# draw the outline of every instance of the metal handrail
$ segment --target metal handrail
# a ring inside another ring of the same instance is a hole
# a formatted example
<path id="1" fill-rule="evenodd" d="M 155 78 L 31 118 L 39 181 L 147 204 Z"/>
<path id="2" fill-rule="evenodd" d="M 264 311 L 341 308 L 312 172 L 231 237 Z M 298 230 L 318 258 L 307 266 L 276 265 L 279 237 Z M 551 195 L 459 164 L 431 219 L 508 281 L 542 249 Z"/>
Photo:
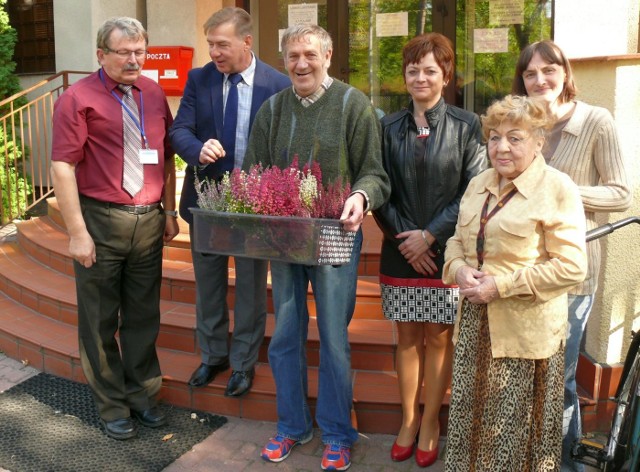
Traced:
<path id="1" fill-rule="evenodd" d="M 0 166 L 0 225 L 4 225 L 18 218 L 24 217 L 33 207 L 53 194 L 53 187 L 50 176 L 51 128 L 54 101 L 71 85 L 73 76 L 86 76 L 92 72 L 83 71 L 61 71 L 12 96 L 0 101 L 0 110 L 8 109 L 0 119 L 0 158 L 2 162 Z"/>

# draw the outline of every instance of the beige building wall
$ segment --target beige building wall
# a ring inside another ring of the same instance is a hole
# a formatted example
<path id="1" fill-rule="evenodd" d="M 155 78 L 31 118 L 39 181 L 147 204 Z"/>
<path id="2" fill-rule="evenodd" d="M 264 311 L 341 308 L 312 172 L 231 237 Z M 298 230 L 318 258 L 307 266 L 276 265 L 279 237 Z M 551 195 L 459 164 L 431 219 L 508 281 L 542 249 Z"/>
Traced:
<path id="1" fill-rule="evenodd" d="M 54 0 L 53 6 L 55 37 L 56 70 L 93 71 L 98 67 L 96 56 L 96 35 L 99 25 L 107 18 L 113 16 L 130 16 L 138 18 L 144 23 L 144 0 Z M 51 74 L 43 74 L 41 75 L 26 75 L 19 78 L 23 90 L 47 78 Z"/>
<path id="2" fill-rule="evenodd" d="M 638 51 L 638 25 L 640 2 L 636 0 L 555 0 L 555 35 L 554 39 L 563 49 L 568 56 L 572 58 L 605 56 L 625 54 Z"/>
<path id="3" fill-rule="evenodd" d="M 637 257 L 640 252 L 640 226 L 635 224 L 621 229 L 602 239 L 603 258 L 600 273 L 600 285 L 587 331 L 585 351 L 598 362 L 612 364 L 623 359 L 629 346 L 631 329 L 640 329 L 640 264 Z M 623 213 L 602 214 L 598 221 L 603 224 L 631 216 L 640 215 L 640 166 L 637 161 L 640 154 L 640 140 L 638 134 L 640 127 L 640 116 L 637 112 L 640 106 L 640 54 L 633 55 L 580 59 L 572 61 L 574 71 L 579 88 L 579 98 L 591 104 L 602 106 L 610 110 L 615 118 L 623 154 L 625 158 L 629 180 L 634 191 L 634 200 L 631 208 Z"/>
<path id="4" fill-rule="evenodd" d="M 56 44 L 56 67 L 57 71 L 64 70 L 91 71 L 98 67 L 96 56 L 96 33 L 103 21 L 110 17 L 117 16 L 129 16 L 137 18 L 144 24 L 146 22 L 144 0 L 54 0 L 54 21 Z"/>
<path id="5" fill-rule="evenodd" d="M 626 161 L 629 180 L 634 192 L 633 205 L 627 212 L 604 214 L 599 218 L 601 224 L 640 214 L 640 136 L 638 132 L 640 125 L 640 59 L 638 52 L 638 23 L 640 12 L 640 2 L 636 0 L 610 0 L 604 9 L 601 0 L 580 0 L 579 9 L 574 1 L 561 0 L 556 2 L 555 40 L 570 58 L 579 90 L 578 98 L 588 103 L 604 107 L 611 111 L 615 119 L 622 149 Z M 601 240 L 603 251 L 600 282 L 585 340 L 585 350 L 596 362 L 610 364 L 620 362 L 625 356 L 629 345 L 631 329 L 640 329 L 640 243 L 640 227 L 634 224 L 619 230 Z"/>
<path id="6" fill-rule="evenodd" d="M 235 6 L 235 0 L 197 0 L 183 1 L 178 4 L 175 0 L 147 0 L 147 28 L 154 45 L 163 46 L 172 46 L 176 45 L 194 47 L 193 67 L 201 67 L 210 61 L 207 45 L 203 29 L 203 25 L 210 16 L 217 11 L 227 6 Z"/>
<path id="7" fill-rule="evenodd" d="M 194 48 L 194 54 L 192 63 L 193 67 L 200 67 L 211 61 L 203 29 L 203 25 L 213 13 L 226 6 L 234 6 L 235 2 L 231 0 L 199 0 L 185 1 L 178 3 L 174 0 L 155 0 L 147 2 L 147 28 L 151 44 L 155 46 L 186 46 Z M 176 114 L 180 101 L 180 97 L 167 97 L 172 113 Z"/>

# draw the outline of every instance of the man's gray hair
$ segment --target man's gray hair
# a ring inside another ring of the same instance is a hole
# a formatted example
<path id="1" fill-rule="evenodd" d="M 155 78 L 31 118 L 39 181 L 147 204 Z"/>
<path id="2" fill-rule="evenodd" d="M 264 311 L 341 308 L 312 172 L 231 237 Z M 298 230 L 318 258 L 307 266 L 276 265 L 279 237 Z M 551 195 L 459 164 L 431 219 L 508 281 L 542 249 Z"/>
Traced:
<path id="1" fill-rule="evenodd" d="M 332 45 L 332 39 L 328 32 L 320 26 L 312 24 L 301 24 L 297 25 L 291 26 L 284 31 L 281 42 L 281 49 L 285 57 L 286 55 L 287 45 L 294 41 L 299 41 L 303 39 L 307 36 L 314 36 L 318 38 L 321 47 L 321 51 L 323 55 L 333 48 Z"/>
<path id="2" fill-rule="evenodd" d="M 118 30 L 122 31 L 123 35 L 133 40 L 145 39 L 145 44 L 148 44 L 148 35 L 145 29 L 140 22 L 136 19 L 128 17 L 114 17 L 107 20 L 102 24 L 97 33 L 97 39 L 96 43 L 98 49 L 110 50 L 108 42 L 111 35 L 114 30 Z"/>

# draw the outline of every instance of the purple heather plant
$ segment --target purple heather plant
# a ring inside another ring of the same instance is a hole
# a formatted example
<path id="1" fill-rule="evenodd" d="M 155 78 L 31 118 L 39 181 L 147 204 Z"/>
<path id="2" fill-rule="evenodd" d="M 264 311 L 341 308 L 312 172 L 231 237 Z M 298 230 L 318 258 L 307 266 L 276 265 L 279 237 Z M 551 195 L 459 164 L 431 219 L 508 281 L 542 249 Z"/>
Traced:
<path id="1" fill-rule="evenodd" d="M 307 163 L 301 171 L 297 154 L 290 165 L 284 169 L 272 166 L 265 168 L 260 165 L 253 166 L 248 173 L 236 168 L 230 173 L 226 172 L 219 184 L 213 183 L 208 180 L 201 181 L 196 177 L 195 185 L 200 208 L 227 212 L 282 216 L 290 216 L 339 219 L 344 203 L 351 191 L 350 184 L 339 178 L 323 188 L 321 169 L 316 161 L 310 167 Z"/>

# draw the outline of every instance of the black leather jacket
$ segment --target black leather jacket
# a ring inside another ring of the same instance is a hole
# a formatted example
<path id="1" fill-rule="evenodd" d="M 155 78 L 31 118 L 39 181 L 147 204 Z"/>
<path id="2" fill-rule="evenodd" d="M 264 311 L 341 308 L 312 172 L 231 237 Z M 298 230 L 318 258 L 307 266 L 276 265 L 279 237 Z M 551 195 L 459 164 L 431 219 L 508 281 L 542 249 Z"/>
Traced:
<path id="1" fill-rule="evenodd" d="M 425 113 L 430 129 L 430 134 L 427 140 L 425 171 L 428 181 L 419 195 L 414 152 L 417 130 L 413 115 L 413 102 L 407 108 L 382 118 L 382 151 L 384 167 L 390 179 L 392 191 L 389 201 L 373 213 L 385 237 L 384 245 L 392 244 L 395 248 L 403 241 L 394 238 L 399 232 L 416 229 L 427 229 L 436 239 L 438 244 L 431 247 L 437 252 L 442 252 L 447 241 L 454 233 L 461 198 L 470 180 L 487 166 L 486 148 L 482 143 L 480 121 L 476 114 L 448 105 L 441 98 L 437 105 Z"/>

